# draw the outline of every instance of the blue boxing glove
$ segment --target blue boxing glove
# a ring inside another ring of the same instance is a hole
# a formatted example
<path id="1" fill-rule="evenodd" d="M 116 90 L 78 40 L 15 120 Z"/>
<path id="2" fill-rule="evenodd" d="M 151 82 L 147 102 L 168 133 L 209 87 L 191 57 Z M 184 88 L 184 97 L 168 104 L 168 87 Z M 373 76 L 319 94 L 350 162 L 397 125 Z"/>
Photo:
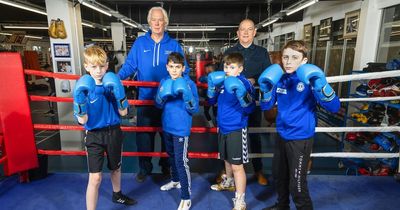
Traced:
<path id="1" fill-rule="evenodd" d="M 211 98 L 215 97 L 216 92 L 218 87 L 220 87 L 224 81 L 225 79 L 225 72 L 223 71 L 217 71 L 210 73 L 208 76 L 208 86 L 207 95 L 210 99 Z"/>
<path id="2" fill-rule="evenodd" d="M 302 64 L 296 71 L 296 73 L 300 81 L 301 81 L 307 85 L 311 85 L 313 89 L 314 93 L 314 95 L 320 99 L 321 101 L 328 102 L 333 100 L 335 96 L 335 93 L 331 86 L 327 83 L 326 78 L 323 72 L 320 68 L 315 65 L 311 64 Z"/>
<path id="3" fill-rule="evenodd" d="M 229 76 L 225 79 L 224 83 L 225 89 L 230 93 L 235 95 L 239 101 L 241 106 L 244 107 L 246 107 L 250 105 L 252 101 L 251 97 L 248 97 L 248 94 L 246 89 L 243 83 L 237 77 L 233 76 Z"/>
<path id="4" fill-rule="evenodd" d="M 95 85 L 95 80 L 89 75 L 83 75 L 77 82 L 75 86 L 73 94 L 74 102 L 73 108 L 74 110 L 74 115 L 80 116 L 81 117 L 87 114 L 87 109 L 88 95 L 93 93 L 95 89 L 96 83 Z"/>
<path id="5" fill-rule="evenodd" d="M 122 110 L 126 109 L 128 106 L 128 101 L 125 94 L 125 90 L 123 86 L 121 81 L 117 75 L 111 72 L 109 72 L 105 74 L 102 80 L 103 84 L 104 87 L 110 89 L 114 96 L 117 102 L 118 106 L 119 109 Z"/>
<path id="6" fill-rule="evenodd" d="M 195 102 L 194 97 L 192 91 L 190 87 L 184 78 L 180 77 L 181 78 L 177 78 L 173 83 L 172 90 L 173 90 L 173 94 L 177 96 L 182 95 L 183 101 L 185 102 L 187 111 L 188 110 L 192 110 L 195 109 Z"/>
<path id="7" fill-rule="evenodd" d="M 258 80 L 258 82 L 260 86 L 260 90 L 261 96 L 260 101 L 265 102 L 267 102 L 271 100 L 271 96 L 273 87 L 276 85 L 282 76 L 284 72 L 279 64 L 273 64 L 264 70 L 264 71 L 260 76 Z"/>
<path id="8" fill-rule="evenodd" d="M 172 88 L 173 82 L 173 80 L 171 79 L 167 79 L 162 82 L 159 87 L 155 98 L 156 102 L 157 103 L 161 105 L 169 98 L 167 97 L 173 96 Z"/>

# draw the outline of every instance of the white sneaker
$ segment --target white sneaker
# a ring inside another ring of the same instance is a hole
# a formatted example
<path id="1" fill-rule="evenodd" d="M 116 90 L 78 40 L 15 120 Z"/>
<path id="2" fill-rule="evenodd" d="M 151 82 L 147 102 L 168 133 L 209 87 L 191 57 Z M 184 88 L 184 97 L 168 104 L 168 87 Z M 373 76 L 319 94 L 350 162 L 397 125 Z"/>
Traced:
<path id="1" fill-rule="evenodd" d="M 237 194 L 236 197 L 231 200 L 233 200 L 234 208 L 231 210 L 246 210 L 246 204 L 244 198 L 244 194 L 243 194 L 239 196 Z"/>
<path id="2" fill-rule="evenodd" d="M 170 181 L 170 182 L 160 187 L 160 190 L 164 191 L 168 191 L 174 188 L 176 188 L 180 189 L 181 187 L 180 182 L 178 182 Z"/>
<path id="3" fill-rule="evenodd" d="M 235 192 L 235 188 L 234 179 L 232 177 L 228 178 L 225 174 L 224 176 L 223 174 L 221 183 L 215 184 L 211 186 L 211 189 L 217 191 L 225 191 L 225 190 L 233 192 L 234 190 Z"/>
<path id="4" fill-rule="evenodd" d="M 181 201 L 177 210 L 189 210 L 191 206 L 191 200 L 181 200 Z"/>

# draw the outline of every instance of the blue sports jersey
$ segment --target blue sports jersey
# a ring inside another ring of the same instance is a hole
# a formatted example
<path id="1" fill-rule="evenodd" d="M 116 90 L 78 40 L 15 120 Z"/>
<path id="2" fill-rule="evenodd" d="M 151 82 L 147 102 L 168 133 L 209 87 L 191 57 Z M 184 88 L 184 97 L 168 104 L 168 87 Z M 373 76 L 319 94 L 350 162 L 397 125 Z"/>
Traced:
<path id="1" fill-rule="evenodd" d="M 253 86 L 242 74 L 236 77 L 238 77 L 243 83 L 249 95 L 252 99 L 252 103 L 248 107 L 244 108 L 241 106 L 239 101 L 235 95 L 227 92 L 223 86 L 219 89 L 218 93 L 212 98 L 208 100 L 209 104 L 212 105 L 218 103 L 217 120 L 218 127 L 220 132 L 224 134 L 227 134 L 234 131 L 247 127 L 248 121 L 248 115 L 254 110 L 255 106 L 255 90 Z"/>
<path id="2" fill-rule="evenodd" d="M 176 136 L 189 136 L 192 125 L 192 114 L 198 112 L 199 106 L 199 97 L 197 92 L 197 88 L 194 82 L 188 77 L 184 77 L 189 85 L 191 89 L 195 102 L 194 104 L 195 108 L 191 110 L 186 110 L 186 105 L 181 96 L 177 97 L 169 97 L 164 104 L 160 104 L 156 103 L 156 107 L 163 109 L 162 118 L 162 125 L 163 131 L 165 131 Z M 160 88 L 166 79 L 172 79 L 168 76 L 160 82 Z"/>
<path id="3" fill-rule="evenodd" d="M 120 116 L 118 111 L 118 107 L 114 96 L 111 91 L 107 89 L 102 85 L 97 85 L 93 94 L 89 95 L 89 99 L 87 104 L 88 106 L 88 120 L 84 126 L 86 130 L 91 130 L 101 128 L 118 124 L 120 124 Z"/>
<path id="4" fill-rule="evenodd" d="M 276 122 L 276 128 L 281 137 L 286 140 L 300 140 L 307 139 L 314 136 L 317 119 L 316 112 L 317 103 L 327 110 L 334 113 L 338 111 L 340 107 L 340 102 L 337 96 L 331 101 L 329 102 L 320 101 L 319 98 L 314 97 L 313 93 L 310 86 L 306 85 L 298 79 L 296 73 L 284 74 L 272 91 L 272 99 L 268 102 L 261 102 L 261 110 L 269 110 L 277 103 L 278 112 Z"/>
<path id="5" fill-rule="evenodd" d="M 169 75 L 166 68 L 167 60 L 168 55 L 172 52 L 179 52 L 184 56 L 182 48 L 176 40 L 170 38 L 167 32 L 164 32 L 163 38 L 159 43 L 155 43 L 151 36 L 151 29 L 145 35 L 137 38 L 132 47 L 125 62 L 120 70 L 118 74 L 121 79 L 125 79 L 133 74 L 137 73 L 137 81 L 145 81 L 160 82 L 162 78 L 164 78 Z M 157 88 L 149 87 L 139 87 L 139 94 L 138 96 L 139 100 L 152 100 L 156 94 Z M 187 75 L 190 69 L 185 60 L 185 75 Z"/>

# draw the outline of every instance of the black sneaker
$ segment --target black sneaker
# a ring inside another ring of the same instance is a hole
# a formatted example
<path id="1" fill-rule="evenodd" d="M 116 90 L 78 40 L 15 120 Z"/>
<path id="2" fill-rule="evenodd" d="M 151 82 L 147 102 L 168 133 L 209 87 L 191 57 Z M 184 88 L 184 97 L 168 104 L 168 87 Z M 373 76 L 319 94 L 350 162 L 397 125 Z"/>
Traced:
<path id="1" fill-rule="evenodd" d="M 140 172 L 139 172 L 136 177 L 136 181 L 140 183 L 144 182 L 146 178 L 147 174 Z"/>
<path id="2" fill-rule="evenodd" d="M 128 197 L 125 195 L 121 193 L 121 191 L 117 193 L 113 192 L 112 200 L 114 203 L 118 203 L 126 205 L 133 205 L 137 203 L 137 201 Z"/>
<path id="3" fill-rule="evenodd" d="M 285 207 L 280 207 L 279 208 L 278 203 L 275 203 L 274 205 L 267 207 L 261 210 L 290 210 L 290 207 L 289 206 Z"/>

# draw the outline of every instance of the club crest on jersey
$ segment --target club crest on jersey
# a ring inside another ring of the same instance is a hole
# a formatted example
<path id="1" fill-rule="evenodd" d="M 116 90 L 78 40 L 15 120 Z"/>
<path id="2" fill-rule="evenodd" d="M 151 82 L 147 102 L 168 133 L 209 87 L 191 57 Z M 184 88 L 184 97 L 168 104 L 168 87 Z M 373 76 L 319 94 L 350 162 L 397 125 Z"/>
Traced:
<path id="1" fill-rule="evenodd" d="M 305 86 L 303 82 L 299 82 L 297 85 L 296 89 L 298 92 L 302 92 L 305 88 Z"/>
<path id="2" fill-rule="evenodd" d="M 287 90 L 282 88 L 277 88 L 276 93 L 285 94 L 287 94 Z"/>

